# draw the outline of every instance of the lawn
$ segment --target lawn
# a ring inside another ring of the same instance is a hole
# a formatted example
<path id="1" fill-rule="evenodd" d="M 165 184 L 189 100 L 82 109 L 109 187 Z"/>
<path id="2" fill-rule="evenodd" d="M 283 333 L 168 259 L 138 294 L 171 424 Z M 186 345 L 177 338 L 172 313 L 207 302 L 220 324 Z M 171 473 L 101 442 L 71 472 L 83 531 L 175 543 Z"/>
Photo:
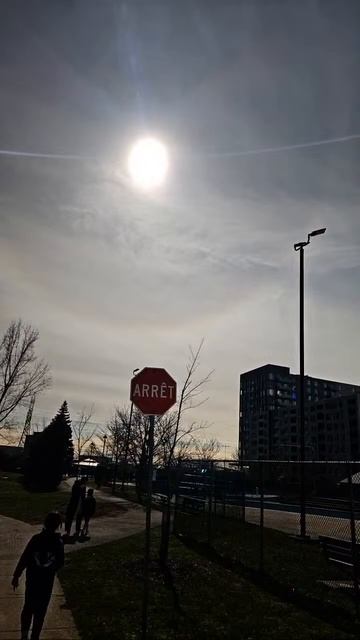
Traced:
<path id="1" fill-rule="evenodd" d="M 301 597 L 317 599 L 325 606 L 335 605 L 350 615 L 354 616 L 355 606 L 349 590 L 344 591 L 330 588 L 326 583 L 335 581 L 352 582 L 352 573 L 328 561 L 319 544 L 315 542 L 303 542 L 282 532 L 273 529 L 263 528 L 263 572 L 272 588 L 284 594 L 295 592 Z M 259 574 L 260 564 L 260 526 L 218 516 L 211 521 L 211 547 L 219 559 L 239 570 L 245 569 L 253 575 Z M 197 514 L 184 512 L 178 514 L 176 522 L 177 531 L 188 538 L 207 545 L 209 532 L 208 513 Z"/>
<path id="2" fill-rule="evenodd" d="M 69 493 L 65 491 L 59 490 L 51 492 L 35 492 L 27 490 L 22 483 L 22 476 L 18 474 L 12 473 L 0 472 L 0 515 L 11 517 L 32 524 L 41 524 L 45 516 L 49 511 L 56 510 L 64 515 L 69 498 Z M 98 501 L 97 504 L 96 517 L 104 515 L 112 515 L 114 511 L 119 512 L 120 506 Z"/>
<path id="3" fill-rule="evenodd" d="M 177 606 L 174 606 L 174 592 L 167 587 L 157 565 L 155 556 L 158 546 L 158 532 L 152 531 L 154 557 L 151 572 L 149 639 L 202 640 L 232 638 L 239 640 L 316 640 L 336 640 L 355 639 L 355 635 L 341 631 L 303 611 L 281 601 L 230 570 L 219 566 L 185 546 L 175 538 L 171 539 L 169 564 L 173 575 Z M 66 565 L 60 575 L 67 602 L 73 613 L 83 640 L 134 640 L 139 637 L 141 615 L 143 535 L 138 535 L 98 547 L 81 550 L 67 558 Z"/>

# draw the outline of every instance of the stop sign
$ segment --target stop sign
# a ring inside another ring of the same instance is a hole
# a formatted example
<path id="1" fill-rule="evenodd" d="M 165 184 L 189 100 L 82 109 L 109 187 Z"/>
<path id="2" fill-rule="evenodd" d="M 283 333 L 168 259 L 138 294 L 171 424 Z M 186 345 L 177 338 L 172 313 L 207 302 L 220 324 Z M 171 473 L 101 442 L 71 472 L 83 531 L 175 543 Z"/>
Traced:
<path id="1" fill-rule="evenodd" d="M 162 415 L 172 407 L 176 402 L 176 381 L 162 368 L 156 368 L 146 367 L 131 379 L 130 399 L 139 410 L 146 415 Z"/>

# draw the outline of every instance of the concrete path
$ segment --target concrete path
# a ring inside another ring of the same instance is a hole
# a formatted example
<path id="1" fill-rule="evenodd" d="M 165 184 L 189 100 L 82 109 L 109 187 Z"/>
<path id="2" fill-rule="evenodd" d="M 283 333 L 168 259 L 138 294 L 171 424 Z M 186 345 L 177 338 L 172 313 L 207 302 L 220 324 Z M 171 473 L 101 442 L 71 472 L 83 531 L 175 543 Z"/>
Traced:
<path id="1" fill-rule="evenodd" d="M 20 585 L 14 594 L 11 584 L 12 575 L 20 554 L 31 536 L 41 529 L 37 526 L 33 526 L 0 515 L 0 640 L 20 640 L 20 615 L 23 604 L 23 598 L 25 582 L 24 573 L 20 580 Z M 66 608 L 64 594 L 58 579 L 56 579 L 52 598 L 49 607 L 42 634 L 42 640 L 78 640 L 79 636 L 76 629 L 71 612 Z"/>
<path id="2" fill-rule="evenodd" d="M 122 512 L 118 515 L 107 517 L 107 516 L 96 518 L 90 521 L 89 531 L 90 539 L 84 543 L 80 542 L 65 545 L 65 550 L 67 554 L 82 548 L 93 547 L 99 545 L 136 534 L 144 530 L 145 526 L 145 513 L 143 509 L 137 505 L 131 505 L 126 512 Z M 161 520 L 161 512 L 152 510 L 152 527 L 160 526 Z"/>
<path id="3" fill-rule="evenodd" d="M 12 575 L 20 554 L 24 548 L 30 537 L 41 530 L 41 525 L 34 526 L 0 515 L 0 640 L 20 640 L 20 613 L 22 608 L 25 580 L 25 575 L 21 577 L 19 589 L 14 593 L 11 586 Z M 65 545 L 66 554 L 82 549 L 99 545 L 138 533 L 144 530 L 145 524 L 145 512 L 140 506 L 102 492 L 96 492 L 97 499 L 121 504 L 126 503 L 127 511 L 116 513 L 112 516 L 96 518 L 90 522 L 90 540 L 85 542 Z M 40 640 L 78 640 L 79 636 L 76 629 L 71 612 L 66 607 L 64 594 L 58 579 L 56 579 L 53 594 Z M 161 521 L 161 512 L 152 511 L 152 526 L 158 526 Z"/>

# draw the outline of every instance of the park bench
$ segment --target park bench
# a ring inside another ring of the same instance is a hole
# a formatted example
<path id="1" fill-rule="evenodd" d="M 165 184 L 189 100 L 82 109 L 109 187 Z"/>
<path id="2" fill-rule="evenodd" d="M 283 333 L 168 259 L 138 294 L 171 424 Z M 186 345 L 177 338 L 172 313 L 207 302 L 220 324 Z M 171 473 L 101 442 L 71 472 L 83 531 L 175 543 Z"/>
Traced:
<path id="1" fill-rule="evenodd" d="M 325 536 L 319 536 L 319 540 L 328 560 L 341 566 L 348 569 L 354 570 L 354 559 L 352 545 L 351 541 L 343 540 Z M 356 551 L 355 549 L 356 559 L 355 561 L 358 568 L 360 565 L 360 545 L 356 543 Z"/>
<path id="2" fill-rule="evenodd" d="M 183 496 L 182 506 L 184 510 L 194 511 L 201 512 L 199 511 L 204 511 L 205 507 L 205 503 L 203 499 L 196 498 L 189 496 Z"/>

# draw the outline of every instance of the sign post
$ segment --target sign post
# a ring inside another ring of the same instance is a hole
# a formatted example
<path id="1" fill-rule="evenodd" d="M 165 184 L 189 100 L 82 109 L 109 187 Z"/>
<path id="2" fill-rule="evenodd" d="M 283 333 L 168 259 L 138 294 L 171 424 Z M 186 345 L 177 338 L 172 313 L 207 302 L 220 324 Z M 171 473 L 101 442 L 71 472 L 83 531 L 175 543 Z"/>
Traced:
<path id="1" fill-rule="evenodd" d="M 176 381 L 163 369 L 146 367 L 131 379 L 130 394 L 130 400 L 142 413 L 149 416 L 148 445 L 148 467 L 146 517 L 145 542 L 144 565 L 144 586 L 142 608 L 142 638 L 145 640 L 147 635 L 149 592 L 149 573 L 151 542 L 151 524 L 152 490 L 153 462 L 154 440 L 155 416 L 161 416 L 173 406 L 176 402 Z"/>
<path id="2" fill-rule="evenodd" d="M 154 432 L 155 416 L 150 414 L 149 419 L 148 450 L 148 467 L 147 490 L 146 516 L 145 539 L 144 568 L 144 586 L 142 608 L 142 638 L 145 639 L 147 634 L 148 603 L 149 599 L 149 572 L 151 543 L 151 537 L 150 533 L 151 529 L 151 517 L 152 495 L 153 456 L 154 442 Z"/>

